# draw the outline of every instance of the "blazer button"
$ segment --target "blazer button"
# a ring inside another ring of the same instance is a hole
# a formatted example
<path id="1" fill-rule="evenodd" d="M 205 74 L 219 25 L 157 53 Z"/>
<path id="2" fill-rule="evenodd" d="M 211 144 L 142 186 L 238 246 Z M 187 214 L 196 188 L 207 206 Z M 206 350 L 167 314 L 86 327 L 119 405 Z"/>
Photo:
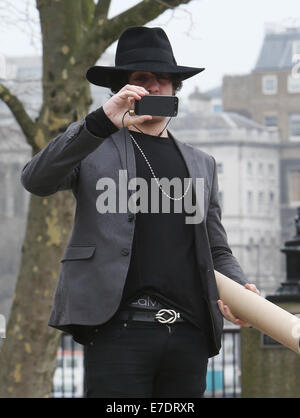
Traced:
<path id="1" fill-rule="evenodd" d="M 123 248 L 121 251 L 121 254 L 125 256 L 129 255 L 129 250 L 127 248 Z"/>
<path id="2" fill-rule="evenodd" d="M 135 217 L 134 214 L 130 213 L 128 216 L 128 221 L 131 222 L 133 221 Z"/>

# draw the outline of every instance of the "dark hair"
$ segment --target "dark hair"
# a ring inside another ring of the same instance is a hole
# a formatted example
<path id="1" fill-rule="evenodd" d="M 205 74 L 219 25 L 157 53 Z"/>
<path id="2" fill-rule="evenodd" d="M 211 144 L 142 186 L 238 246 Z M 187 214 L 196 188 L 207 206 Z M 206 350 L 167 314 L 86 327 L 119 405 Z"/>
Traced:
<path id="1" fill-rule="evenodd" d="M 127 84 L 130 76 L 133 72 L 134 71 L 124 71 L 115 76 L 112 76 L 111 81 L 111 91 L 114 95 L 115 94 L 123 87 Z M 173 74 L 169 74 L 170 80 L 172 81 L 173 89 L 173 94 L 175 95 L 182 87 L 182 80 L 179 75 Z"/>

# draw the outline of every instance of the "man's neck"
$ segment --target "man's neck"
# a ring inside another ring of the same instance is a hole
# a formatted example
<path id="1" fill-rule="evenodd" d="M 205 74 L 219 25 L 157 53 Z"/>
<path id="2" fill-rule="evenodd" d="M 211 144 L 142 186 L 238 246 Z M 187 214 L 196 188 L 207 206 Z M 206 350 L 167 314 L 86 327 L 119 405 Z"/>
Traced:
<path id="1" fill-rule="evenodd" d="M 166 118 L 163 118 L 163 119 L 155 123 L 151 123 L 152 121 L 149 121 L 150 123 L 145 122 L 146 123 L 140 124 L 131 125 L 129 129 L 132 131 L 138 132 L 142 132 L 142 133 L 154 136 L 158 136 L 161 132 L 163 133 L 159 136 L 164 138 L 168 138 L 168 136 L 167 129 L 164 129 L 166 125 Z"/>

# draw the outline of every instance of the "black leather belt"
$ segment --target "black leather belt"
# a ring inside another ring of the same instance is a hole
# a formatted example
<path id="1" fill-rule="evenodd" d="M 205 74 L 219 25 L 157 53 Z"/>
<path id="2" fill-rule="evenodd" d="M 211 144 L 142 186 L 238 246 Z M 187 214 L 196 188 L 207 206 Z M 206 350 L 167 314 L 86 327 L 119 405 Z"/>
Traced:
<path id="1" fill-rule="evenodd" d="M 158 311 L 148 311 L 148 312 L 137 310 L 132 310 L 121 311 L 117 316 L 118 319 L 127 320 L 139 321 L 152 322 L 158 322 L 164 324 L 171 324 L 177 322 L 185 322 L 185 320 L 181 317 L 180 313 L 174 310 L 170 309 L 161 309 Z"/>

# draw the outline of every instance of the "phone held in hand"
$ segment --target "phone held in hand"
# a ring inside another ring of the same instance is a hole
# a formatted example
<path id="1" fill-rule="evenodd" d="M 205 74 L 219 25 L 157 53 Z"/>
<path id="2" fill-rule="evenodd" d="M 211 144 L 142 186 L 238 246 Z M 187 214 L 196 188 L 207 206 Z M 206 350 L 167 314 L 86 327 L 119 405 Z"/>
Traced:
<path id="1" fill-rule="evenodd" d="M 164 95 L 149 95 L 144 96 L 141 100 L 135 100 L 135 105 L 134 110 L 136 115 L 143 115 L 162 116 L 166 116 L 173 117 L 177 116 L 178 110 L 178 101 L 179 103 L 178 97 L 174 96 Z"/>

